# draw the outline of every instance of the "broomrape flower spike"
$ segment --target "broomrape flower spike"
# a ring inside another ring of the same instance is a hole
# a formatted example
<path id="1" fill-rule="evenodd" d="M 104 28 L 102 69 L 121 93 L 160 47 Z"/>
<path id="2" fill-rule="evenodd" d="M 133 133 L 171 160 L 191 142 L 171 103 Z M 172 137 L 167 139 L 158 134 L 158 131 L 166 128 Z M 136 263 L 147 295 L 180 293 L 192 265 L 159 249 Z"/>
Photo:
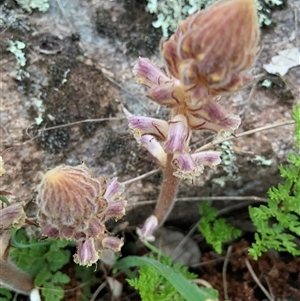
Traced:
<path id="1" fill-rule="evenodd" d="M 108 232 L 105 226 L 105 222 L 112 218 L 118 220 L 124 216 L 126 202 L 122 197 L 124 189 L 122 185 L 115 178 L 108 182 L 102 177 L 95 178 L 84 164 L 75 167 L 69 166 L 59 166 L 47 172 L 44 176 L 38 188 L 37 202 L 39 206 L 38 220 L 42 230 L 43 235 L 53 239 L 57 238 L 71 240 L 75 240 L 77 244 L 77 254 L 74 255 L 74 261 L 79 264 L 89 266 L 96 262 L 101 256 L 101 251 L 105 249 L 110 249 L 118 253 L 123 245 L 123 239 L 109 236 Z"/>
<path id="2" fill-rule="evenodd" d="M 161 192 L 154 213 L 145 222 L 144 226 L 137 231 L 142 240 L 154 240 L 153 233 L 165 220 L 172 208 L 180 179 L 188 179 L 192 181 L 203 172 L 205 166 L 215 168 L 220 162 L 220 152 L 212 151 L 191 154 L 189 143 L 192 131 L 201 130 L 210 130 L 223 137 L 229 137 L 239 126 L 241 121 L 239 116 L 227 112 L 217 100 L 222 93 L 236 91 L 252 79 L 245 72 L 252 65 L 257 55 L 260 32 L 255 0 L 227 0 L 216 3 L 207 9 L 194 14 L 181 23 L 176 31 L 168 40 L 161 43 L 161 52 L 165 62 L 165 68 L 161 69 L 153 65 L 148 58 L 139 58 L 133 72 L 138 82 L 148 87 L 147 96 L 160 105 L 168 107 L 171 111 L 171 118 L 167 121 L 154 118 L 139 116 L 132 116 L 128 118 L 129 125 L 138 143 L 147 149 L 156 161 L 164 170 L 164 176 Z"/>

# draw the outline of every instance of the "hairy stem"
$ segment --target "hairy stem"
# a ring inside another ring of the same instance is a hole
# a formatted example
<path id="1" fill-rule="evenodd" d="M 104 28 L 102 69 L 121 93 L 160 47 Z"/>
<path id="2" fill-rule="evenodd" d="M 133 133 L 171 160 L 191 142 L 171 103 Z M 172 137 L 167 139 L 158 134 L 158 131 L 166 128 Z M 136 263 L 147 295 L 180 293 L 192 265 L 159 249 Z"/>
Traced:
<path id="1" fill-rule="evenodd" d="M 23 272 L 10 262 L 2 259 L 0 259 L 0 285 L 13 290 L 17 292 L 29 295 L 34 288 L 33 278 Z"/>
<path id="2" fill-rule="evenodd" d="M 172 174 L 176 171 L 172 166 L 173 154 L 168 154 L 165 168 L 163 181 L 160 195 L 158 199 L 156 207 L 154 213 L 158 220 L 158 226 L 161 226 L 168 216 L 173 207 L 180 179 Z"/>

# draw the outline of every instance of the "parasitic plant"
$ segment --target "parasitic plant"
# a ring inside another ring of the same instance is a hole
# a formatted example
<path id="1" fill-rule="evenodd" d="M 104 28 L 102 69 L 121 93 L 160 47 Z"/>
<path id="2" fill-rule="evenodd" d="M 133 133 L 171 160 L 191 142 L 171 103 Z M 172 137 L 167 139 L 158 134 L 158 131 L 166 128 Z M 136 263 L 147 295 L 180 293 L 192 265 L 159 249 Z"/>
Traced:
<path id="1" fill-rule="evenodd" d="M 220 152 L 211 151 L 192 153 L 189 146 L 192 131 L 201 130 L 210 130 L 224 137 L 230 136 L 239 126 L 241 121 L 239 116 L 228 113 L 219 102 L 219 96 L 223 93 L 236 91 L 251 80 L 250 76 L 245 73 L 255 60 L 258 48 L 259 36 L 259 27 L 256 9 L 255 0 L 229 0 L 216 3 L 204 11 L 200 11 L 189 17 L 180 24 L 176 32 L 166 41 L 161 44 L 161 52 L 165 62 L 167 71 L 163 71 L 155 66 L 146 58 L 140 58 L 135 66 L 133 71 L 138 81 L 149 88 L 147 96 L 158 104 L 168 107 L 171 111 L 171 117 L 168 121 L 142 116 L 132 116 L 128 117 L 129 125 L 138 143 L 147 149 L 155 160 L 164 169 L 164 175 L 161 192 L 154 213 L 146 221 L 142 229 L 138 229 L 139 236 L 144 240 L 154 240 L 153 231 L 164 222 L 172 208 L 180 179 L 193 179 L 201 174 L 205 166 L 213 168 L 221 162 Z"/>
<path id="2" fill-rule="evenodd" d="M 96 262 L 101 256 L 101 251 L 105 249 L 110 249 L 116 252 L 120 250 L 123 244 L 123 240 L 109 235 L 105 225 L 106 221 L 112 218 L 116 220 L 120 219 L 125 213 L 125 202 L 122 197 L 123 191 L 122 185 L 114 178 L 109 183 L 102 177 L 94 178 L 88 168 L 83 164 L 75 167 L 67 166 L 59 166 L 47 172 L 44 176 L 41 183 L 38 188 L 38 193 L 37 202 L 39 206 L 38 220 L 42 230 L 43 235 L 53 239 L 57 238 L 71 240 L 75 240 L 77 244 L 77 254 L 74 255 L 74 261 L 79 264 L 89 266 Z"/>

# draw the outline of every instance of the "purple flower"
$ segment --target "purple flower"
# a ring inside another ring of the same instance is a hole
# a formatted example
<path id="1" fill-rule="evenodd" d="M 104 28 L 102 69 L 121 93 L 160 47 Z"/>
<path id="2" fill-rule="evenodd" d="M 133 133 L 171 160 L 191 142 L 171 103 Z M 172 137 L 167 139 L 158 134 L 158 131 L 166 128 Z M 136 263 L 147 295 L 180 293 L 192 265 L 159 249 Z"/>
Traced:
<path id="1" fill-rule="evenodd" d="M 133 116 L 128 118 L 129 126 L 132 128 L 135 135 L 136 139 L 139 139 L 142 135 L 147 134 L 155 136 L 158 140 L 164 141 L 167 137 L 168 131 L 169 126 L 167 122 L 163 120 L 148 117 L 138 116 Z"/>
<path id="2" fill-rule="evenodd" d="M 83 242 L 84 241 L 79 241 L 77 247 L 77 254 L 74 255 L 74 262 L 80 265 L 89 266 L 90 266 L 98 261 L 100 257 L 100 251 L 97 251 L 95 247 L 94 239 L 93 238 L 89 238 L 89 239 Z"/>
<path id="3" fill-rule="evenodd" d="M 142 146 L 145 147 L 152 156 L 157 163 L 161 166 L 165 166 L 166 162 L 166 158 L 167 156 L 163 148 L 159 142 L 151 135 L 145 135 L 141 137 L 139 141 Z"/>
<path id="4" fill-rule="evenodd" d="M 208 151 L 206 152 L 200 152 L 192 154 L 188 153 L 175 155 L 172 162 L 176 169 L 174 175 L 180 178 L 192 180 L 196 177 L 200 175 L 204 171 L 204 167 L 207 166 L 211 168 L 215 168 L 215 166 L 221 163 L 220 155 L 221 157 L 221 152 L 213 151 Z"/>
<path id="5" fill-rule="evenodd" d="M 75 167 L 67 166 L 59 166 L 47 172 L 38 188 L 37 202 L 39 206 L 38 218 L 43 234 L 51 238 L 58 238 L 62 239 L 75 240 L 78 246 L 78 252 L 75 256 L 75 262 L 84 265 L 90 265 L 96 262 L 101 256 L 101 250 L 106 248 L 103 242 L 108 237 L 105 222 L 111 218 L 120 219 L 125 213 L 125 207 L 126 203 L 123 199 L 124 188 L 115 178 L 108 182 L 102 177 L 94 178 L 89 170 L 83 165 Z"/>
<path id="6" fill-rule="evenodd" d="M 133 69 L 133 72 L 139 83 L 143 84 L 151 88 L 165 83 L 170 81 L 170 79 L 165 73 L 155 66 L 153 65 L 149 59 L 139 57 L 139 58 L 136 64 Z"/>
<path id="7" fill-rule="evenodd" d="M 227 112 L 220 104 L 213 100 L 209 100 L 204 104 L 200 107 L 194 110 L 188 110 L 187 114 L 190 127 L 194 130 L 209 130 L 213 131 L 217 133 L 221 136 L 225 137 L 229 136 L 232 132 L 238 128 L 242 120 L 237 115 L 229 114 Z"/>
<path id="8" fill-rule="evenodd" d="M 152 215 L 145 221 L 143 228 L 141 229 L 137 228 L 137 233 L 142 241 L 154 241 L 155 239 L 155 237 L 153 235 L 153 233 L 158 224 L 158 220 L 157 220 L 156 216 Z"/>
<path id="9" fill-rule="evenodd" d="M 169 128 L 167 140 L 164 145 L 164 150 L 168 153 L 183 153 L 189 150 L 188 144 L 190 135 L 190 131 L 188 126 L 187 121 L 184 115 L 177 115 L 170 121 L 169 122 Z"/>

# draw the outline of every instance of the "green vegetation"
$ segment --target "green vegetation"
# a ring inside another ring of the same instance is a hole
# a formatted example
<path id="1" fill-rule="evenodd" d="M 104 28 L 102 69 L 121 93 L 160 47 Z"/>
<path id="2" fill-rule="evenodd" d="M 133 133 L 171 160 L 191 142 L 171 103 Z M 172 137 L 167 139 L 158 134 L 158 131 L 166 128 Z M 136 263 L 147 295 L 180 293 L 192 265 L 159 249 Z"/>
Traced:
<path id="1" fill-rule="evenodd" d="M 216 300 L 218 294 L 214 289 L 200 288 L 188 280 L 191 279 L 195 279 L 196 275 L 188 272 L 187 267 L 180 264 L 172 263 L 170 257 L 161 257 L 160 262 L 153 258 L 129 256 L 117 262 L 115 268 L 127 271 L 125 270 L 131 267 L 139 267 L 139 278 L 127 279 L 127 280 L 131 286 L 138 290 L 143 301 L 185 301 L 183 300 L 192 301 Z"/>
<path id="2" fill-rule="evenodd" d="M 200 209 L 199 211 L 202 217 L 201 217 L 198 229 L 202 234 L 206 240 L 208 244 L 210 244 L 217 253 L 220 254 L 222 253 L 222 248 L 223 244 L 231 240 L 239 237 L 242 233 L 241 231 L 228 224 L 224 218 L 217 218 L 217 211 L 208 204 L 208 202 L 204 202 L 200 205 Z"/>
<path id="3" fill-rule="evenodd" d="M 12 238 L 13 247 L 10 252 L 10 259 L 22 270 L 35 278 L 35 285 L 42 288 L 42 294 L 45 298 L 46 301 L 54 301 L 61 300 L 64 295 L 63 285 L 70 282 L 70 277 L 60 270 L 70 261 L 71 251 L 64 249 L 69 245 L 69 241 L 53 240 L 48 240 L 45 242 L 40 242 L 36 239 L 32 238 L 28 238 L 24 229 L 17 231 L 13 230 L 13 240 Z"/>
<path id="4" fill-rule="evenodd" d="M 24 10 L 28 12 L 32 12 L 32 10 L 36 9 L 43 13 L 47 11 L 48 10 L 50 6 L 48 2 L 48 0 L 16 0 L 16 1 Z"/>
<path id="5" fill-rule="evenodd" d="M 257 230 L 255 234 L 255 240 L 248 252 L 256 259 L 269 249 L 288 252 L 295 256 L 300 256 L 300 250 L 295 241 L 296 236 L 300 236 L 300 158 L 299 151 L 294 154 L 290 154 L 288 157 L 291 165 L 286 167 L 281 166 L 280 171 L 281 176 L 285 178 L 285 182 L 269 189 L 268 194 L 269 197 L 267 205 L 262 205 L 258 207 L 250 207 L 249 210 L 250 217 Z M 294 109 L 293 117 L 296 123 L 295 137 L 296 137 L 295 147 L 300 151 L 300 103 Z"/>

